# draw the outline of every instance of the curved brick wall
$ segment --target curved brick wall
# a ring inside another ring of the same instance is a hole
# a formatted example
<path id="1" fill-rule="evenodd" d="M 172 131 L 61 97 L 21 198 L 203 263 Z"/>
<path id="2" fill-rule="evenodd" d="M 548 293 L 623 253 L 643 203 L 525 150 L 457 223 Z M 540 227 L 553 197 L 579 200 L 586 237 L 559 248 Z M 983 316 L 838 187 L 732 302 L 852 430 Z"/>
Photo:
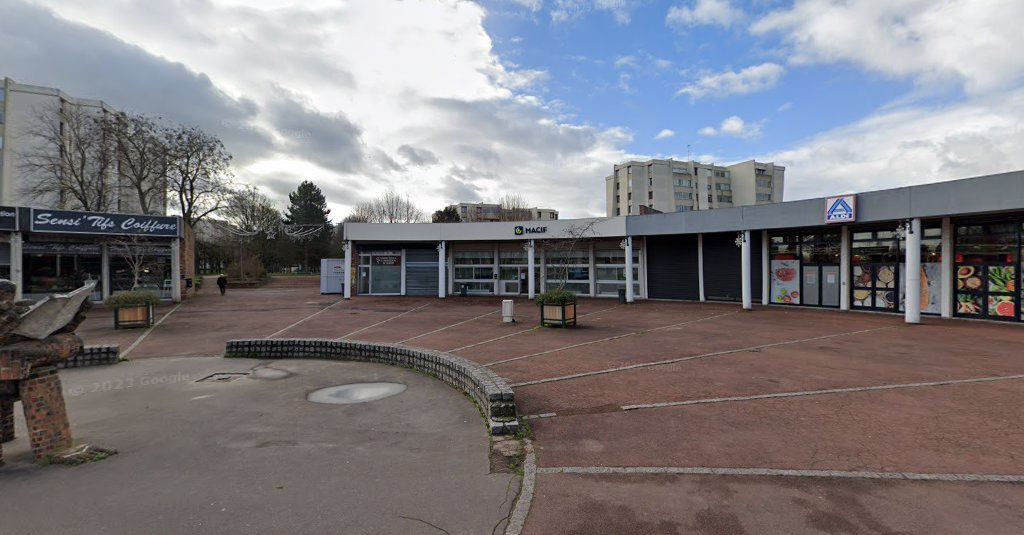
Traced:
<path id="1" fill-rule="evenodd" d="M 448 384 L 471 395 L 486 412 L 491 434 L 513 434 L 519 430 L 513 391 L 506 381 L 491 370 L 475 362 L 443 352 L 390 344 L 327 339 L 256 339 L 252 340 L 231 340 L 227 342 L 224 356 L 228 358 L 285 359 L 293 358 L 308 359 L 347 360 L 405 366 L 434 375 Z"/>

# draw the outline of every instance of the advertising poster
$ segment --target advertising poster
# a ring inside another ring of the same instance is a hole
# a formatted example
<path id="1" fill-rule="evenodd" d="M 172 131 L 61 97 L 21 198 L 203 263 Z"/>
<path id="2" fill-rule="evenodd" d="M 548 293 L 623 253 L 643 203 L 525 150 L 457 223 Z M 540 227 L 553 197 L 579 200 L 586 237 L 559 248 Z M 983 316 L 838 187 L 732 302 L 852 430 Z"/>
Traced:
<path id="1" fill-rule="evenodd" d="M 921 268 L 921 289 L 920 312 L 925 313 L 938 314 L 942 311 L 940 310 L 941 288 L 941 263 L 922 263 Z M 899 267 L 900 275 L 900 302 L 899 311 L 905 311 L 905 299 L 907 282 L 905 264 L 901 263 Z"/>
<path id="2" fill-rule="evenodd" d="M 771 260 L 771 301 L 775 303 L 796 304 L 800 304 L 800 281 L 798 275 L 800 264 L 800 260 Z"/>

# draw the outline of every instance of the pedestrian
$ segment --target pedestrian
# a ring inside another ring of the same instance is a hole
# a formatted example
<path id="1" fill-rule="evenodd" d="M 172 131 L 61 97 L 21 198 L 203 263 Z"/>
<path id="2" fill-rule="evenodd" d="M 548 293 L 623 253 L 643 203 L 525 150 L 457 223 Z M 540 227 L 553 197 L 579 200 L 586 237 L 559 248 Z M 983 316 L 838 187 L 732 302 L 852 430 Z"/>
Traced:
<path id="1" fill-rule="evenodd" d="M 226 276 L 222 273 L 218 277 L 216 282 L 220 290 L 220 295 L 224 296 L 226 292 L 227 282 Z"/>

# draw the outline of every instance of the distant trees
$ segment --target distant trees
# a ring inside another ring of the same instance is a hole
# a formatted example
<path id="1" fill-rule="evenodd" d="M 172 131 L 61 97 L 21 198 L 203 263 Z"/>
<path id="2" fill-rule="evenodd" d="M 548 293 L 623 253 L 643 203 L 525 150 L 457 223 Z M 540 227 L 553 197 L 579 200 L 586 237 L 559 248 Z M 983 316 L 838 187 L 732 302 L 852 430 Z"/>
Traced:
<path id="1" fill-rule="evenodd" d="M 294 233 L 296 239 L 303 248 L 302 265 L 304 269 L 310 270 L 312 260 L 318 266 L 320 259 L 329 255 L 332 232 L 332 226 L 329 217 L 330 211 L 327 207 L 326 199 L 320 188 L 310 181 L 303 181 L 294 192 L 289 194 L 290 203 L 284 219 L 285 223 L 297 226 L 298 231 Z"/>
<path id="2" fill-rule="evenodd" d="M 232 157 L 218 138 L 195 127 L 179 126 L 166 131 L 165 136 L 167 147 L 167 184 L 172 201 L 179 209 L 186 224 L 193 226 L 207 216 L 225 207 L 232 194 L 230 164 Z"/>
<path id="3" fill-rule="evenodd" d="M 393 190 L 389 190 L 374 200 L 357 204 L 351 215 L 362 221 L 373 223 L 413 223 L 426 222 L 425 213 L 420 209 L 406 196 L 400 195 Z"/>
<path id="4" fill-rule="evenodd" d="M 462 221 L 457 209 L 453 206 L 448 206 L 443 209 L 435 211 L 432 216 L 432 223 L 457 223 Z"/>
<path id="5" fill-rule="evenodd" d="M 137 200 L 136 208 L 140 213 L 148 215 L 162 213 L 166 205 L 168 183 L 167 178 L 168 168 L 170 164 L 169 145 L 165 130 L 155 119 L 139 114 L 120 113 L 108 121 L 119 166 L 119 176 L 121 187 L 128 190 L 127 195 Z"/>
<path id="6" fill-rule="evenodd" d="M 525 198 L 517 194 L 508 193 L 502 196 L 499 200 L 499 209 L 498 216 L 500 221 L 524 221 L 532 219 L 532 212 Z"/>

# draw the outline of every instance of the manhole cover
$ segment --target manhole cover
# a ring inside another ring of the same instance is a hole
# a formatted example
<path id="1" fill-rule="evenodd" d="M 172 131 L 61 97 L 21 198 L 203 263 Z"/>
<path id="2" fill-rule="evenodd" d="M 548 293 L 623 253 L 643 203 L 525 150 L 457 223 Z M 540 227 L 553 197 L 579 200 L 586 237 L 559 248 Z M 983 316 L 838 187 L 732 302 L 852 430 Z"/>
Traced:
<path id="1" fill-rule="evenodd" d="M 218 372 L 220 373 L 215 373 L 196 381 L 197 382 L 206 382 L 221 383 L 230 382 L 248 375 L 248 373 L 240 372 Z"/>
<path id="2" fill-rule="evenodd" d="M 311 393 L 306 397 L 309 402 L 332 404 L 349 404 L 369 402 L 378 400 L 398 394 L 407 389 L 406 385 L 399 383 L 358 383 L 354 384 L 341 385 L 324 388 Z"/>

